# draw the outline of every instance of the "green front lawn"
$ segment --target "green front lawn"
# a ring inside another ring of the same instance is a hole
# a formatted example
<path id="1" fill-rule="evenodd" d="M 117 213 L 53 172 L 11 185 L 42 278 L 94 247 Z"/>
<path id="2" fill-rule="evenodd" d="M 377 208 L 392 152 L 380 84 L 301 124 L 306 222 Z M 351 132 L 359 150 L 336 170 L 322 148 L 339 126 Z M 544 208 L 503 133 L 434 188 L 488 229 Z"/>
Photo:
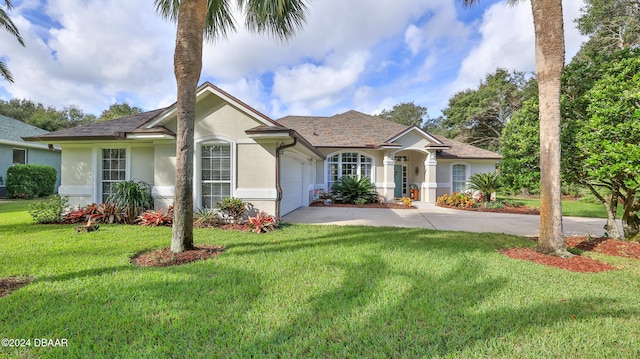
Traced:
<path id="1" fill-rule="evenodd" d="M 72 225 L 32 225 L 24 203 L 0 203 L 0 278 L 15 275 L 33 275 L 37 280 L 0 300 L 0 333 L 3 338 L 31 338 L 68 339 L 67 348 L 0 348 L 0 357 L 116 358 L 317 357 L 413 358 L 417 357 L 564 358 L 630 358 L 640 356 L 640 266 L 637 260 L 588 254 L 619 267 L 619 271 L 579 274 L 506 257 L 497 252 L 500 248 L 531 246 L 535 243 L 514 236 L 390 228 L 289 225 L 278 231 L 262 235 L 208 229 L 196 230 L 196 243 L 223 244 L 227 251 L 214 259 L 176 267 L 142 268 L 129 265 L 129 257 L 140 251 L 169 246 L 171 229 L 113 225 L 102 226 L 99 232 L 75 234 Z"/>
<path id="2" fill-rule="evenodd" d="M 562 210 L 563 216 L 585 217 L 600 218 L 607 218 L 605 207 L 598 203 L 594 203 L 581 200 L 562 200 Z M 540 200 L 537 198 L 530 198 L 515 197 L 506 199 L 516 203 L 530 207 L 540 208 Z M 622 208 L 618 207 L 618 218 L 621 218 L 622 214 Z"/>

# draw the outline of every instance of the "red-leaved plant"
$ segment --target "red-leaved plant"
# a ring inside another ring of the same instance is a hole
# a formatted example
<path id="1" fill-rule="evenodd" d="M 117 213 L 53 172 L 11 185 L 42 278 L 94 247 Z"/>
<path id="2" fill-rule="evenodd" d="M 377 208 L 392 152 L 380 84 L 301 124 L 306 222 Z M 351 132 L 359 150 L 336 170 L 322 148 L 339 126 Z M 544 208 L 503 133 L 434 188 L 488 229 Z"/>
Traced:
<path id="1" fill-rule="evenodd" d="M 136 221 L 139 225 L 146 226 L 153 226 L 151 227 L 160 226 L 171 226 L 173 218 L 173 206 L 169 206 L 168 210 L 161 209 L 157 211 L 151 210 L 147 210 L 137 217 Z"/>
<path id="2" fill-rule="evenodd" d="M 122 211 L 113 205 L 108 203 L 98 204 L 94 203 L 84 207 L 79 207 L 66 213 L 62 218 L 63 222 L 71 224 L 88 222 L 90 217 L 93 223 L 102 223 L 106 224 L 121 223 L 125 222 L 122 213 Z"/>
<path id="3" fill-rule="evenodd" d="M 249 225 L 252 231 L 256 233 L 268 232 L 274 230 L 278 225 L 278 221 L 275 217 L 264 212 L 260 212 L 254 217 L 249 217 Z"/>

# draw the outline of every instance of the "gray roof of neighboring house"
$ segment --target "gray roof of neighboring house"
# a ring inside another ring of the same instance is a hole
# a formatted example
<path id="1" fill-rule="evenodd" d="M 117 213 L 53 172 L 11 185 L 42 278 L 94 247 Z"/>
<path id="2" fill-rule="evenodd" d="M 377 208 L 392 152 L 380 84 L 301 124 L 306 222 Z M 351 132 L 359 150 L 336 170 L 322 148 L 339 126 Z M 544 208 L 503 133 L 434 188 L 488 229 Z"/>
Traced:
<path id="1" fill-rule="evenodd" d="M 32 136 L 36 136 L 44 134 L 49 133 L 49 132 L 40 128 L 30 125 L 18 120 L 2 115 L 0 115 L 0 140 L 10 141 L 15 142 L 24 142 L 22 137 Z"/>
<path id="2" fill-rule="evenodd" d="M 277 122 L 298 132 L 313 145 L 319 147 L 352 147 L 357 148 L 376 147 L 387 144 L 388 140 L 408 129 L 410 127 L 352 110 L 347 112 L 329 117 L 299 116 L 289 116 L 279 119 Z"/>
<path id="3" fill-rule="evenodd" d="M 37 141 L 58 140 L 95 139 L 111 139 L 124 138 L 127 133 L 161 133 L 171 135 L 175 135 L 171 131 L 161 126 L 150 129 L 139 128 L 144 124 L 166 110 L 163 108 L 120 118 L 61 130 L 40 135 L 32 136 L 22 136 L 29 140 Z"/>

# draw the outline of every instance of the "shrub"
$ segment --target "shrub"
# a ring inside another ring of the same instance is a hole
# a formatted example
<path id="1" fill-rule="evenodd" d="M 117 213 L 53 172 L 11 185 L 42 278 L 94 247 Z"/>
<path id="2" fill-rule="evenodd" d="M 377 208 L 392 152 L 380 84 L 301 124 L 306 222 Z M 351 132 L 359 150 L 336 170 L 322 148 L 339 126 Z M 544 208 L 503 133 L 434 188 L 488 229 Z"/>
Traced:
<path id="1" fill-rule="evenodd" d="M 151 210 L 147 210 L 137 217 L 136 221 L 139 225 L 156 227 L 157 226 L 171 226 L 173 219 L 173 206 L 170 206 L 167 210 L 161 209 L 157 211 Z"/>
<path id="2" fill-rule="evenodd" d="M 107 201 L 109 203 L 122 210 L 124 214 L 125 223 L 133 223 L 137 217 L 145 211 L 153 209 L 154 205 L 151 193 L 151 187 L 148 183 L 141 181 L 136 182 L 136 181 L 131 180 L 129 181 L 116 182 L 111 185 L 111 193 Z"/>
<path id="3" fill-rule="evenodd" d="M 202 208 L 194 211 L 194 226 L 199 228 L 208 227 L 215 227 L 220 223 L 220 219 L 218 211 L 212 209 Z"/>
<path id="4" fill-rule="evenodd" d="M 405 207 L 412 207 L 412 203 L 411 198 L 407 197 L 403 197 L 402 200 L 403 203 Z"/>
<path id="5" fill-rule="evenodd" d="M 445 194 L 436 199 L 436 205 L 464 208 L 473 208 L 477 207 L 477 204 L 470 195 L 462 193 L 458 193 L 454 192 L 451 196 Z"/>
<path id="6" fill-rule="evenodd" d="M 240 199 L 231 197 L 230 198 L 226 198 L 217 203 L 219 209 L 223 214 L 225 219 L 231 219 L 236 221 L 240 220 L 246 209 L 246 203 Z"/>
<path id="7" fill-rule="evenodd" d="M 469 189 L 476 191 L 480 191 L 482 194 L 482 199 L 485 201 L 489 201 L 492 193 L 497 192 L 502 189 L 503 185 L 500 176 L 494 172 L 489 173 L 477 173 L 473 175 L 469 178 Z"/>
<path id="8" fill-rule="evenodd" d="M 7 177 L 6 186 L 8 195 L 14 198 L 30 198 L 48 196 L 54 194 L 57 173 L 56 169 L 52 166 L 36 164 L 16 164 L 11 166 L 7 170 Z"/>
<path id="9" fill-rule="evenodd" d="M 66 210 L 68 206 L 68 200 L 66 197 L 62 197 L 58 195 L 54 195 L 43 201 L 38 201 L 31 204 L 30 203 L 28 211 L 36 223 L 43 223 L 47 224 L 52 223 L 58 223 L 62 221 L 62 215 Z"/>
<path id="10" fill-rule="evenodd" d="M 275 217 L 264 212 L 260 212 L 256 217 L 249 217 L 249 223 L 250 227 L 253 232 L 258 233 L 266 232 L 274 230 L 278 226 L 278 222 Z"/>
<path id="11" fill-rule="evenodd" d="M 368 177 L 362 177 L 359 181 L 356 177 L 348 176 L 344 176 L 332 185 L 332 194 L 337 197 L 342 199 L 343 203 L 355 203 L 356 200 L 360 198 L 364 199 L 368 203 L 372 203 L 377 201 L 377 194 L 375 184 L 372 183 Z"/>

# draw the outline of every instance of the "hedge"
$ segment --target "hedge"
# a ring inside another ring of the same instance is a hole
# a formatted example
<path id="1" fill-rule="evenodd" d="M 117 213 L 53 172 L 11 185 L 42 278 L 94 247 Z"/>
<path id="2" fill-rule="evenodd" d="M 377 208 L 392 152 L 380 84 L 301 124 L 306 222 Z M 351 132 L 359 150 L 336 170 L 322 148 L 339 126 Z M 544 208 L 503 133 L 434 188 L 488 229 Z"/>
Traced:
<path id="1" fill-rule="evenodd" d="M 6 184 L 7 194 L 14 198 L 29 198 L 49 196 L 54 193 L 57 174 L 56 169 L 52 166 L 36 164 L 16 164 L 9 167 L 7 171 L 7 179 Z"/>

